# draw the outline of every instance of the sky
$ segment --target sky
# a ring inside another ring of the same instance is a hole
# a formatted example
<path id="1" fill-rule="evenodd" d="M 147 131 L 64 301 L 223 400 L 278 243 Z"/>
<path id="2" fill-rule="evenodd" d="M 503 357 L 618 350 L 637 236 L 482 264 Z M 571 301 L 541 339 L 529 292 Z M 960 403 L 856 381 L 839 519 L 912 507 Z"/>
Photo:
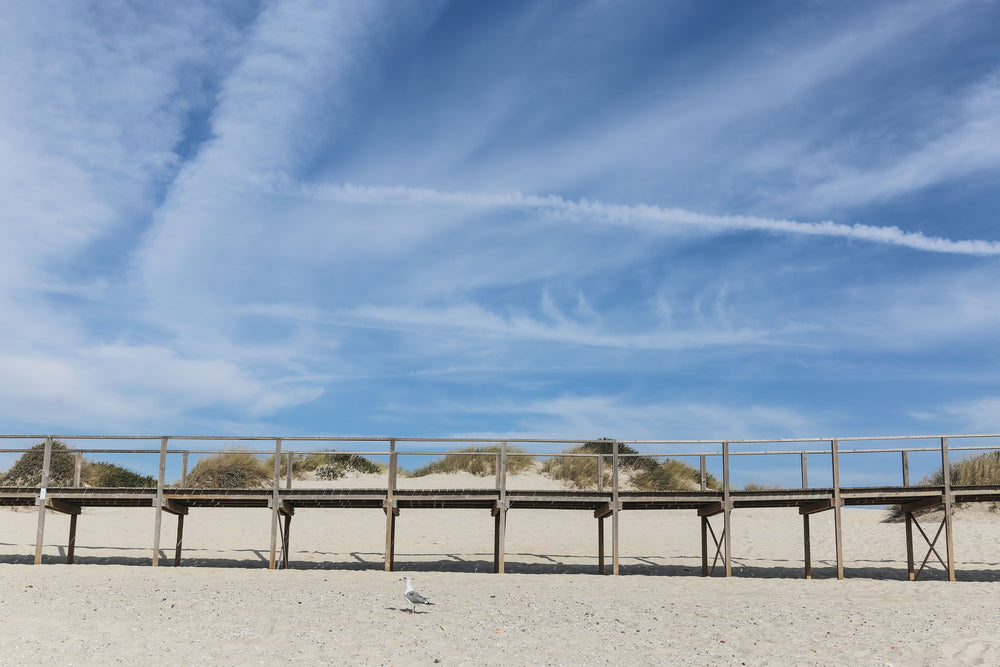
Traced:
<path id="1" fill-rule="evenodd" d="M 884 2 L 509 1 L 500 3 L 355 1 L 147 2 L 13 0 L 0 18 L 0 432 L 23 433 L 725 439 L 1000 432 L 1000 39 L 1000 6 L 979 0 Z"/>

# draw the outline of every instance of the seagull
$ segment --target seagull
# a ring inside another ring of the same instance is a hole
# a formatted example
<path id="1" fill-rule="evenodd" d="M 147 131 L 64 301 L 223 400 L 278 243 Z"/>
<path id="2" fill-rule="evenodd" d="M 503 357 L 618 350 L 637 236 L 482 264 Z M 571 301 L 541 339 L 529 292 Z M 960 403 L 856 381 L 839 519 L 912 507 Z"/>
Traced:
<path id="1" fill-rule="evenodd" d="M 428 605 L 434 605 L 420 593 L 413 589 L 410 577 L 405 577 L 399 580 L 406 582 L 406 588 L 404 593 L 404 597 L 412 606 L 411 613 L 415 613 L 415 607 L 417 604 Z"/>

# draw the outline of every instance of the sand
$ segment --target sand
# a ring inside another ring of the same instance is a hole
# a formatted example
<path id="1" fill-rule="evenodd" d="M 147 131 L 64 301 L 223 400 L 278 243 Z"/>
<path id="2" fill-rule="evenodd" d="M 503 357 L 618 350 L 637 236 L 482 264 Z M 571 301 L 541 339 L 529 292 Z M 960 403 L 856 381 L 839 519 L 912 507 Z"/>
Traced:
<path id="1" fill-rule="evenodd" d="M 693 511 L 621 513 L 621 577 L 596 575 L 596 522 L 588 512 L 512 510 L 508 516 L 506 574 L 492 575 L 492 517 L 484 510 L 410 510 L 399 515 L 395 573 L 382 572 L 385 519 L 379 510 L 298 510 L 292 523 L 291 570 L 266 570 L 270 539 L 268 510 L 196 509 L 186 518 L 183 566 L 172 568 L 172 550 L 163 549 L 160 568 L 150 568 L 153 509 L 86 509 L 79 519 L 76 564 L 63 565 L 68 518 L 51 512 L 47 517 L 43 565 L 33 566 L 35 511 L 0 510 L 0 576 L 4 629 L 0 636 L 0 664 L 126 664 L 617 665 L 621 664 L 874 665 L 1000 664 L 1000 625 L 993 607 L 1000 588 L 1000 520 L 981 508 L 961 511 L 954 520 L 958 582 L 948 582 L 933 560 L 919 582 L 906 581 L 904 526 L 884 523 L 878 510 L 844 509 L 846 581 L 835 578 L 832 514 L 817 514 L 812 519 L 814 580 L 803 580 L 801 519 L 794 510 L 774 509 L 733 512 L 733 578 L 700 578 L 700 523 Z M 404 573 L 436 604 L 412 615 L 402 597 Z M 174 518 L 165 517 L 162 544 L 173 544 Z M 933 514 L 920 521 L 929 532 L 938 528 Z M 406 483 L 433 486 L 443 481 L 427 478 Z M 452 480 L 447 486 L 465 486 L 475 480 Z"/>

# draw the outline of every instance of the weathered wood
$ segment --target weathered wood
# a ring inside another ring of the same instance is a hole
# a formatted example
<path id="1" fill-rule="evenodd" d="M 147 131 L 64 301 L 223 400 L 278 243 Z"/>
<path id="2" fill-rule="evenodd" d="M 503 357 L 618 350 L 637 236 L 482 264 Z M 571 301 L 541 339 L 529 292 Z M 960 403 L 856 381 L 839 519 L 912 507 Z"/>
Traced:
<path id="1" fill-rule="evenodd" d="M 63 514 L 72 515 L 79 515 L 81 512 L 81 507 L 79 504 L 67 502 L 56 498 L 48 497 L 45 502 L 47 509 L 59 512 Z"/>
<path id="2" fill-rule="evenodd" d="M 904 513 L 911 513 L 928 508 L 941 506 L 945 501 L 943 494 L 942 495 L 929 498 L 925 498 L 903 503 L 900 503 L 900 507 Z"/>
<path id="3" fill-rule="evenodd" d="M 189 508 L 187 504 L 177 500 L 169 498 L 162 498 L 161 503 L 163 511 L 178 516 L 183 516 L 189 514 Z"/>
<path id="4" fill-rule="evenodd" d="M 800 455 L 800 464 L 801 472 L 802 488 L 806 490 L 809 486 L 808 481 L 808 475 L 807 454 L 803 452 Z"/>
<path id="5" fill-rule="evenodd" d="M 599 505 L 594 511 L 594 517 L 598 519 L 603 519 L 613 514 L 614 511 L 612 503 L 606 502 Z"/>
<path id="6" fill-rule="evenodd" d="M 907 553 L 907 562 L 908 580 L 915 581 L 915 567 L 914 560 L 913 537 L 912 525 L 913 521 L 913 516 L 912 512 L 905 512 L 905 529 Z"/>
<path id="7" fill-rule="evenodd" d="M 597 517 L 598 525 L 598 575 L 605 575 L 605 543 L 604 516 Z"/>
<path id="8" fill-rule="evenodd" d="M 290 546 L 290 529 L 293 513 L 286 513 L 284 516 L 284 529 L 282 539 L 282 569 L 288 569 Z"/>
<path id="9" fill-rule="evenodd" d="M 73 564 L 75 556 L 75 550 L 77 526 L 78 517 L 78 513 L 74 513 L 70 515 L 69 533 L 67 547 L 67 564 Z"/>
<path id="10" fill-rule="evenodd" d="M 496 504 L 496 508 L 494 532 L 494 572 L 500 574 L 505 572 L 505 539 L 506 517 L 509 505 L 506 498 L 507 442 L 503 440 L 497 463 L 497 475 L 499 500 Z"/>
<path id="11" fill-rule="evenodd" d="M 42 559 L 42 554 L 44 539 L 44 533 L 45 517 L 47 506 L 46 502 L 47 490 L 49 480 L 51 456 L 52 444 L 52 436 L 47 436 L 45 443 L 43 457 L 43 461 L 39 493 L 36 503 L 38 510 L 34 564 L 40 564 Z"/>
<path id="12" fill-rule="evenodd" d="M 902 451 L 902 466 L 903 482 L 903 486 L 910 486 L 909 473 L 909 459 L 908 454 L 910 453 L 906 451 Z"/>
<path id="13" fill-rule="evenodd" d="M 842 538 L 841 495 L 840 485 L 838 441 L 834 439 L 831 443 L 834 501 L 834 514 L 837 576 L 838 580 L 844 579 L 843 544 Z"/>
<path id="14" fill-rule="evenodd" d="M 700 490 L 704 491 L 707 490 L 707 456 L 703 454 L 699 456 L 700 460 Z"/>
<path id="15" fill-rule="evenodd" d="M 83 456 L 81 452 L 76 452 L 74 455 L 74 476 L 73 487 L 81 487 L 82 466 Z"/>
<path id="16" fill-rule="evenodd" d="M 619 444 L 616 439 L 613 444 L 613 449 L 612 492 L 612 575 L 619 575 L 619 515 L 620 511 L 619 492 Z"/>
<path id="17" fill-rule="evenodd" d="M 186 486 L 186 481 L 188 470 L 188 461 L 189 453 L 185 450 L 182 455 L 182 465 L 181 484 L 182 488 Z"/>
<path id="18" fill-rule="evenodd" d="M 799 514 L 804 516 L 832 509 L 835 507 L 835 502 L 833 498 L 816 501 L 806 504 L 799 507 Z"/>
<path id="19" fill-rule="evenodd" d="M 804 553 L 804 576 L 807 580 L 812 578 L 811 553 L 810 518 L 810 514 L 803 514 L 803 531 Z"/>
<path id="20" fill-rule="evenodd" d="M 730 543 L 731 529 L 731 513 L 732 509 L 730 471 L 730 464 L 729 443 L 724 441 L 723 446 L 723 510 L 724 522 L 723 539 L 725 540 L 724 559 L 725 576 L 730 577 L 732 573 L 731 560 L 731 547 Z"/>
<path id="21" fill-rule="evenodd" d="M 699 517 L 708 517 L 715 516 L 724 512 L 725 510 L 725 503 L 722 501 L 713 501 L 715 502 L 708 503 L 698 508 L 697 513 Z"/>
<path id="22" fill-rule="evenodd" d="M 282 439 L 278 438 L 275 442 L 273 481 L 271 507 L 272 520 L 271 523 L 270 546 L 269 561 L 268 567 L 272 570 L 276 568 L 277 548 L 279 521 L 280 491 L 280 472 Z"/>
<path id="23" fill-rule="evenodd" d="M 708 560 L 708 546 L 707 542 L 708 536 L 708 524 L 709 520 L 707 516 L 701 516 L 701 544 L 702 566 L 702 577 L 709 577 Z"/>
<path id="24" fill-rule="evenodd" d="M 154 525 L 153 553 L 151 563 L 154 567 L 158 565 L 160 545 L 163 505 L 163 497 L 165 482 L 165 473 L 167 442 L 167 438 L 161 438 L 156 497 L 154 501 L 155 512 Z"/>
<path id="25" fill-rule="evenodd" d="M 389 465 L 386 498 L 384 506 L 386 514 L 386 539 L 384 557 L 385 561 L 384 566 L 385 571 L 392 571 L 394 563 L 395 523 L 398 512 L 398 508 L 394 497 L 396 486 L 397 466 L 398 466 L 395 440 L 390 440 L 389 459 Z"/>
<path id="26" fill-rule="evenodd" d="M 180 566 L 182 551 L 184 520 L 185 514 L 177 514 L 177 523 L 176 536 L 174 566 L 176 567 Z"/>
<path id="27" fill-rule="evenodd" d="M 293 471 L 293 454 L 290 452 L 286 454 L 286 489 L 292 489 Z"/>
<path id="28" fill-rule="evenodd" d="M 944 487 L 944 517 L 947 563 L 946 567 L 949 581 L 956 581 L 954 562 L 952 518 L 952 496 L 950 476 L 950 467 L 947 437 L 941 437 L 941 452 Z"/>

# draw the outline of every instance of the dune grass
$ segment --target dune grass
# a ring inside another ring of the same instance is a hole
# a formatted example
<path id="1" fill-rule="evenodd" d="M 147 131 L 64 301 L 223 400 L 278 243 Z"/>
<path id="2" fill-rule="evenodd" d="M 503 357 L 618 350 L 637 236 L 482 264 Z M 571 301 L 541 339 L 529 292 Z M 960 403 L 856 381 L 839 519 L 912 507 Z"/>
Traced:
<path id="1" fill-rule="evenodd" d="M 273 484 L 273 463 L 271 469 L 256 453 L 236 446 L 207 457 L 202 457 L 188 474 L 186 480 L 186 486 L 194 488 L 260 488 Z"/>
<path id="2" fill-rule="evenodd" d="M 957 486 L 1000 485 L 1000 451 L 990 451 L 964 458 L 950 463 L 950 485 Z M 921 479 L 915 486 L 943 486 L 944 482 L 943 468 L 939 468 Z M 904 514 L 900 505 L 891 505 L 887 509 L 886 521 L 897 521 L 903 519 Z M 993 511 L 1000 509 L 994 502 L 989 508 Z M 918 512 L 916 514 L 925 514 L 935 510 L 931 509 Z M 953 506 L 960 507 L 960 503 Z"/>
<path id="3" fill-rule="evenodd" d="M 130 469 L 108 462 L 94 461 L 82 456 L 81 463 L 81 484 L 93 487 L 112 487 L 116 488 L 155 487 L 157 483 L 155 477 L 142 475 Z M 0 474 L 0 486 L 21 486 L 40 487 L 44 457 L 45 441 L 33 444 L 5 473 Z M 52 441 L 48 486 L 53 487 L 68 487 L 74 485 L 76 456 L 80 452 L 57 440 Z"/>
<path id="4" fill-rule="evenodd" d="M 679 460 L 667 459 L 661 463 L 654 458 L 643 456 L 635 448 L 619 443 L 619 469 L 628 475 L 630 486 L 639 490 L 687 490 L 700 488 L 700 471 Z M 555 479 L 580 489 L 597 487 L 598 457 L 561 457 L 557 455 L 546 460 L 542 466 L 542 472 Z M 563 454 L 601 454 L 606 456 L 603 469 L 604 485 L 611 485 L 611 459 L 614 449 L 614 440 L 597 440 L 566 450 Z M 713 476 L 707 475 L 708 488 L 715 488 L 718 484 Z"/>
<path id="5" fill-rule="evenodd" d="M 501 453 L 501 447 L 496 444 L 476 447 L 470 447 L 458 450 L 417 469 L 403 473 L 410 477 L 420 477 L 432 474 L 450 474 L 465 472 L 480 476 L 491 476 L 496 474 L 496 456 L 488 455 Z M 526 455 L 511 456 L 510 454 L 524 454 L 524 450 L 517 447 L 507 446 L 507 474 L 516 474 L 530 469 L 534 462 L 534 457 Z"/>
<path id="6" fill-rule="evenodd" d="M 309 473 L 313 473 L 317 478 L 325 480 L 337 479 L 343 477 L 350 472 L 357 472 L 363 474 L 383 474 L 387 468 L 384 464 L 380 464 L 360 455 L 329 450 L 320 452 L 296 453 L 292 455 L 292 471 L 294 479 L 304 479 Z M 280 476 L 284 479 L 287 475 L 287 466 L 288 456 L 283 454 L 280 463 Z M 273 476 L 274 454 L 266 459 L 264 464 Z"/>
<path id="7" fill-rule="evenodd" d="M 779 483 L 775 482 L 771 483 L 760 482 L 755 480 L 749 480 L 744 484 L 743 489 L 745 491 L 775 491 L 789 488 Z"/>

